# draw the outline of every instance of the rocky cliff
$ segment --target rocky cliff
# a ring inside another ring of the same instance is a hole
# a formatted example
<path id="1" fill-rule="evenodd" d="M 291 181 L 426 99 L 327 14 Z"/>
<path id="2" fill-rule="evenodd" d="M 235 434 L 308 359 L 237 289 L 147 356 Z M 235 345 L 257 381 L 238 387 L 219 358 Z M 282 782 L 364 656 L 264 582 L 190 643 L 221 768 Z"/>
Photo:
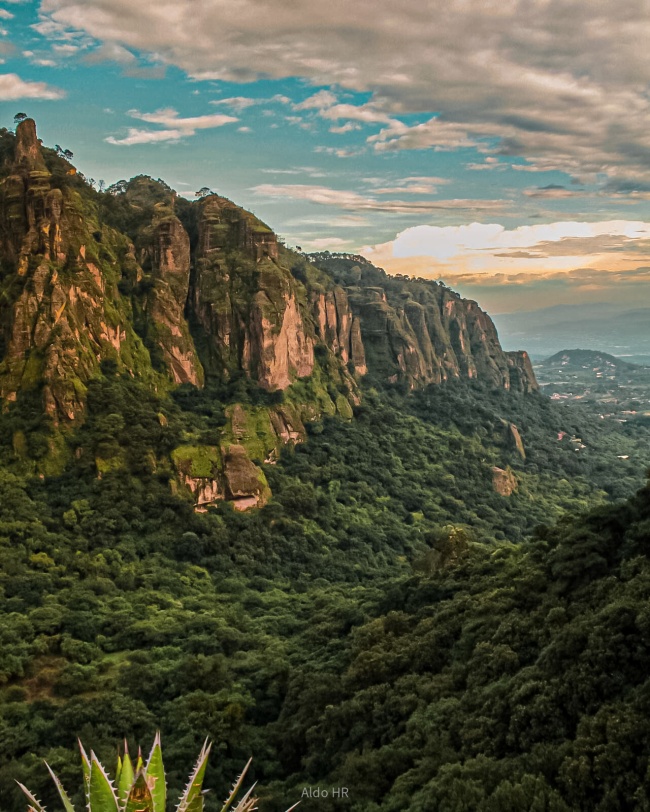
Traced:
<path id="1" fill-rule="evenodd" d="M 294 280 L 289 270 L 279 259 L 279 248 L 275 234 L 255 217 L 222 197 L 211 195 L 200 202 L 198 241 L 190 302 L 192 314 L 204 337 L 208 364 L 214 373 L 228 376 L 241 368 L 263 388 L 269 390 L 285 390 L 296 379 L 309 376 L 313 372 L 315 336 L 306 314 L 305 292 Z"/>
<path id="2" fill-rule="evenodd" d="M 86 382 L 98 371 L 101 361 L 109 358 L 133 375 L 150 371 L 146 349 L 133 327 L 130 303 L 122 298 L 117 287 L 123 268 L 133 262 L 127 239 L 100 224 L 96 208 L 86 204 L 78 189 L 83 184 L 70 164 L 49 150 L 46 160 L 37 138 L 34 122 L 28 119 L 18 126 L 15 139 L 15 156 L 0 181 L 0 329 L 2 333 L 2 358 L 0 364 L 0 395 L 5 403 L 16 401 L 20 394 L 36 389 L 41 392 L 44 409 L 54 423 L 75 420 L 83 410 Z"/>
<path id="3" fill-rule="evenodd" d="M 283 445 L 304 441 L 307 423 L 325 414 L 349 419 L 360 400 L 359 382 L 364 375 L 414 388 L 455 378 L 477 378 L 521 394 L 537 389 L 527 354 L 502 352 L 492 320 L 475 304 L 434 282 L 390 277 L 360 257 L 321 254 L 309 258 L 286 249 L 263 221 L 216 193 L 192 202 L 180 198 L 162 181 L 143 176 L 117 183 L 104 193 L 95 191 L 61 153 L 42 147 L 33 120 L 27 119 L 12 133 L 0 130 L 0 247 L 0 394 L 5 409 L 19 408 L 21 396 L 39 397 L 52 427 L 52 452 L 60 469 L 70 459 L 65 439 L 84 421 L 87 385 L 109 365 L 118 373 L 140 380 L 158 394 L 182 385 L 198 388 L 217 382 L 225 402 L 225 424 L 209 445 L 191 435 L 171 455 L 179 487 L 189 490 L 200 507 L 225 497 L 241 509 L 265 503 L 269 493 L 261 464 L 275 462 Z M 120 454 L 97 464 L 98 475 L 122 465 Z"/>
<path id="4" fill-rule="evenodd" d="M 481 379 L 497 387 L 519 393 L 527 393 L 537 390 L 537 385 L 531 363 L 525 352 L 507 353 L 502 350 L 492 319 L 474 302 L 463 298 L 442 284 L 428 280 L 389 276 L 360 256 L 332 254 L 326 252 L 310 256 L 314 263 L 331 275 L 332 279 L 344 288 L 353 314 L 359 325 L 360 342 L 364 348 L 368 372 L 391 382 L 402 381 L 412 388 L 432 383 L 441 383 L 451 378 Z"/>

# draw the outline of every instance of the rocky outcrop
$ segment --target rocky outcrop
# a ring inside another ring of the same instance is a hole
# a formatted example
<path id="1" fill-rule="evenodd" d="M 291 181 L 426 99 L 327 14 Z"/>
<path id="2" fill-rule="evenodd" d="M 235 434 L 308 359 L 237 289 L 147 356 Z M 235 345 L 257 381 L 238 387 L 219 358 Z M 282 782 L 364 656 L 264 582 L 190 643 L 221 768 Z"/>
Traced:
<path id="1" fill-rule="evenodd" d="M 337 286 L 331 290 L 312 293 L 313 312 L 318 338 L 342 359 L 345 364 L 351 363 L 356 373 L 364 376 L 367 372 L 364 346 L 362 341 L 359 317 L 353 314 L 347 294 L 341 287 Z"/>
<path id="2" fill-rule="evenodd" d="M 312 256 L 312 260 L 338 283 L 344 285 L 353 318 L 358 319 L 359 339 L 364 348 L 368 371 L 391 382 L 404 382 L 412 389 L 423 385 L 440 383 L 453 378 L 480 379 L 493 386 L 524 394 L 537 390 L 534 372 L 526 353 L 505 353 L 501 347 L 495 326 L 490 318 L 475 302 L 463 299 L 444 285 L 428 280 L 391 277 L 359 256 L 319 254 Z M 328 327 L 326 303 L 319 308 L 321 322 Z"/>
<path id="3" fill-rule="evenodd" d="M 492 320 L 476 305 L 436 282 L 389 276 L 360 257 L 328 255 L 311 261 L 285 248 L 266 224 L 225 198 L 213 194 L 192 203 L 178 198 L 164 182 L 143 176 L 116 184 L 100 198 L 61 154 L 41 147 L 33 120 L 20 123 L 13 138 L 14 160 L 0 167 L 0 398 L 7 409 L 26 392 L 36 392 L 55 427 L 73 424 L 84 415 L 87 382 L 107 369 L 137 377 L 159 393 L 178 383 L 202 387 L 207 376 L 233 386 L 224 424 L 214 446 L 180 446 L 172 456 L 179 486 L 192 495 L 199 510 L 223 498 L 243 509 L 264 504 L 269 492 L 261 466 L 276 461 L 283 446 L 304 441 L 308 422 L 327 415 L 350 419 L 360 400 L 359 377 L 367 374 L 412 388 L 457 378 L 475 379 L 525 395 L 538 388 L 527 353 L 503 353 Z M 508 426 L 506 442 L 524 458 L 525 454 L 516 426 Z M 96 467 L 101 475 L 124 460 L 100 460 Z"/>
<path id="4" fill-rule="evenodd" d="M 160 350 L 165 367 L 169 370 L 175 384 L 187 383 L 202 387 L 204 380 L 204 373 L 184 313 L 190 282 L 190 240 L 185 228 L 169 207 L 159 204 L 152 226 L 151 263 L 154 285 L 146 301 L 145 309 L 150 322 L 152 338 Z"/>
<path id="5" fill-rule="evenodd" d="M 501 422 L 504 428 L 504 439 L 506 447 L 516 452 L 520 456 L 522 460 L 526 460 L 526 454 L 522 438 L 516 425 L 512 423 L 502 419 Z"/>
<path id="6" fill-rule="evenodd" d="M 492 482 L 494 491 L 501 496 L 508 497 L 517 491 L 518 487 L 518 483 L 516 477 L 510 468 L 504 469 L 497 467 L 492 467 Z"/>
<path id="7" fill-rule="evenodd" d="M 224 450 L 224 475 L 227 493 L 229 499 L 237 510 L 246 510 L 254 507 L 258 508 L 266 504 L 270 495 L 270 491 L 264 475 L 260 468 L 252 463 L 243 447 L 239 445 L 229 445 Z"/>
<path id="8" fill-rule="evenodd" d="M 278 259 L 277 239 L 267 226 L 226 199 L 213 195 L 202 200 L 195 271 L 190 298 L 192 314 L 205 339 L 207 364 L 211 372 L 228 377 L 241 368 L 261 387 L 271 391 L 287 389 L 296 379 L 310 375 L 314 367 L 314 348 L 316 338 L 306 310 L 305 295 L 287 268 Z"/>
<path id="9" fill-rule="evenodd" d="M 122 301 L 117 288 L 119 273 L 116 267 L 116 254 L 125 249 L 126 241 L 116 236 L 110 247 L 101 242 L 106 235 L 85 207 L 80 196 L 66 178 L 75 176 L 75 170 L 62 159 L 58 159 L 56 176 L 46 167 L 33 120 L 27 119 L 18 125 L 15 142 L 15 162 L 0 183 L 0 264 L 3 271 L 0 280 L 0 326 L 4 351 L 0 366 L 0 395 L 6 404 L 15 401 L 22 391 L 41 390 L 44 409 L 54 422 L 73 421 L 83 411 L 86 384 L 104 359 L 112 359 L 133 373 L 148 366 L 148 355 L 132 327 L 128 304 Z"/>
<path id="10" fill-rule="evenodd" d="M 539 390 L 539 386 L 536 379 L 531 361 L 527 352 L 524 351 L 506 352 L 510 372 L 511 390 L 521 394 L 528 394 Z"/>
<path id="11" fill-rule="evenodd" d="M 244 446 L 236 443 L 226 443 L 220 448 L 213 446 L 180 446 L 172 452 L 172 457 L 180 482 L 192 495 L 197 510 L 204 510 L 210 505 L 225 499 L 232 502 L 236 510 L 245 510 L 255 507 L 262 507 L 268 500 L 270 492 L 263 470 L 251 461 Z"/>

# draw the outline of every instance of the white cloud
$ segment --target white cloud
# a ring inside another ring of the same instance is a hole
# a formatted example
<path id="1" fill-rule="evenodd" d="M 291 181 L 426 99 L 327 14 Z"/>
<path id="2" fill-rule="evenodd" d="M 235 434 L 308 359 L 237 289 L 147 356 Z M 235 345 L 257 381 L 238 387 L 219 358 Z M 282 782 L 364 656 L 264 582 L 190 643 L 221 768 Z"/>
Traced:
<path id="1" fill-rule="evenodd" d="M 222 105 L 227 106 L 239 111 L 243 110 L 258 103 L 258 99 L 240 96 L 239 96 L 237 97 L 231 97 L 223 99 L 210 101 L 209 103 L 213 105 Z"/>
<path id="2" fill-rule="evenodd" d="M 501 163 L 499 159 L 493 156 L 489 156 L 481 163 L 471 163 L 465 164 L 465 169 L 472 171 L 484 171 L 497 170 L 502 171 L 509 168 L 509 164 Z M 515 166 L 512 168 L 525 168 L 521 167 Z"/>
<path id="3" fill-rule="evenodd" d="M 80 46 L 75 45 L 67 43 L 62 44 L 52 44 L 52 50 L 56 53 L 62 56 L 71 56 L 75 54 L 80 50 Z"/>
<path id="4" fill-rule="evenodd" d="M 494 279 L 500 275 L 527 285 L 532 278 L 543 278 L 553 274 L 574 272 L 576 268 L 589 268 L 591 273 L 626 270 L 643 262 L 650 265 L 650 222 L 641 221 L 612 220 L 596 222 L 562 221 L 508 229 L 497 223 L 471 223 L 459 226 L 419 226 L 405 229 L 390 242 L 362 248 L 361 252 L 374 262 L 392 273 L 413 273 L 437 278 L 441 276 L 480 275 Z"/>
<path id="5" fill-rule="evenodd" d="M 190 134 L 199 129 L 208 129 L 220 127 L 226 124 L 237 122 L 238 118 L 222 114 L 213 114 L 200 116 L 181 118 L 176 110 L 172 108 L 163 108 L 151 113 L 145 113 L 135 110 L 128 111 L 130 116 L 146 122 L 177 128 Z"/>
<path id="6" fill-rule="evenodd" d="M 153 124 L 163 125 L 166 129 L 155 131 L 132 128 L 128 130 L 128 135 L 122 138 L 110 136 L 105 139 L 109 144 L 129 146 L 149 143 L 172 142 L 178 142 L 181 138 L 195 135 L 197 130 L 217 128 L 240 120 L 232 116 L 217 114 L 182 118 L 174 108 L 163 108 L 151 113 L 144 113 L 137 110 L 130 110 L 129 115 L 133 118 Z"/>
<path id="7" fill-rule="evenodd" d="M 313 251 L 326 250 L 339 250 L 342 248 L 351 244 L 348 240 L 336 237 L 326 237 L 324 238 L 318 238 L 310 240 L 304 240 L 305 245 L 308 249 Z"/>
<path id="8" fill-rule="evenodd" d="M 97 63 L 105 61 L 112 61 L 122 65 L 131 65 L 137 62 L 137 58 L 132 52 L 120 45 L 114 42 L 107 42 L 85 56 L 85 61 L 89 63 Z"/>
<path id="9" fill-rule="evenodd" d="M 330 91 L 326 90 L 321 90 L 299 103 L 293 106 L 295 110 L 308 110 L 312 109 L 321 110 L 328 108 L 335 104 L 338 100 L 336 95 Z"/>
<path id="10" fill-rule="evenodd" d="M 0 19 L 8 20 L 14 18 L 14 14 L 5 9 L 0 8 Z"/>
<path id="11" fill-rule="evenodd" d="M 343 148 L 324 146 L 318 146 L 313 149 L 315 153 L 332 155 L 341 158 L 350 158 L 355 157 L 361 154 L 362 150 L 354 150 Z"/>
<path id="12" fill-rule="evenodd" d="M 262 98 L 239 96 L 222 99 L 212 100 L 209 103 L 216 106 L 222 105 L 230 107 L 237 111 L 241 111 L 253 106 L 271 104 L 282 104 L 286 105 L 291 104 L 291 100 L 287 97 L 281 94 L 277 94 L 271 97 Z M 265 115 L 271 111 L 264 111 Z"/>
<path id="13" fill-rule="evenodd" d="M 499 200 L 472 200 L 464 199 L 409 201 L 399 200 L 382 200 L 367 196 L 348 190 L 333 189 L 329 187 L 297 184 L 284 185 L 262 184 L 251 189 L 256 195 L 271 198 L 287 198 L 297 201 L 304 201 L 321 205 L 338 207 L 345 210 L 362 211 L 375 211 L 406 214 L 424 214 L 442 210 L 470 211 L 499 210 L 505 206 L 504 202 Z"/>
<path id="14" fill-rule="evenodd" d="M 390 186 L 373 184 L 373 194 L 412 194 L 425 195 L 436 194 L 439 186 L 451 183 L 448 179 L 431 176 L 412 176 L 397 181 Z"/>
<path id="15" fill-rule="evenodd" d="M 344 124 L 340 126 L 333 126 L 329 128 L 329 132 L 337 134 L 343 134 L 348 132 L 358 130 L 362 128 L 359 124 L 349 121 Z"/>
<path id="16" fill-rule="evenodd" d="M 101 41 L 117 42 L 128 49 L 156 54 L 164 61 L 178 66 L 195 78 L 248 82 L 262 75 L 270 78 L 301 77 L 312 83 L 372 93 L 371 104 L 362 114 L 374 116 L 374 123 L 387 123 L 384 133 L 373 141 L 377 150 L 428 149 L 449 150 L 478 143 L 503 155 L 527 157 L 530 165 L 541 170 L 556 169 L 581 177 L 607 176 L 631 181 L 650 178 L 650 139 L 647 126 L 650 104 L 647 93 L 650 28 L 647 0 L 628 0 L 622 8 L 608 0 L 539 0 L 529 3 L 513 0 L 468 0 L 424 6 L 420 0 L 377 0 L 372 4 L 333 0 L 325 4 L 311 0 L 289 4 L 281 0 L 265 0 L 264 4 L 217 3 L 205 0 L 41 0 L 41 33 L 47 36 L 80 29 Z M 300 110 L 326 110 L 339 104 L 329 90 L 301 103 Z M 380 121 L 381 116 L 398 121 L 403 113 L 429 113 L 429 122 L 406 127 Z"/>
<path id="17" fill-rule="evenodd" d="M 66 95 L 64 91 L 50 86 L 43 82 L 36 82 L 26 81 L 22 79 L 16 74 L 0 74 L 0 100 L 5 101 L 10 101 L 22 99 L 35 99 L 54 100 L 63 98 Z"/>
<path id="18" fill-rule="evenodd" d="M 134 128 L 129 128 L 127 136 L 120 138 L 110 136 L 105 139 L 108 143 L 115 145 L 122 145 L 126 146 L 166 142 L 177 142 L 189 133 L 183 130 L 175 129 L 153 131 Z"/>

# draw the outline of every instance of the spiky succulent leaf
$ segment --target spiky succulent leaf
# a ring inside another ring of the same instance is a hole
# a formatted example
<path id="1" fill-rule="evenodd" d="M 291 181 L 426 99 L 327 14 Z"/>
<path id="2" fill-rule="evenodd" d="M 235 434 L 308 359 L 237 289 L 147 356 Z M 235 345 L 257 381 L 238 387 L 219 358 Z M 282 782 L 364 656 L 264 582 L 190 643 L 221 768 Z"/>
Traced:
<path id="1" fill-rule="evenodd" d="M 147 783 L 150 789 L 154 805 L 154 812 L 165 812 L 166 800 L 166 785 L 160 736 L 159 730 L 156 734 L 147 763 L 146 770 Z"/>
<path id="2" fill-rule="evenodd" d="M 243 781 L 252 761 L 252 757 L 247 763 L 238 778 L 234 783 L 231 789 L 230 793 L 223 806 L 220 812 L 227 812 L 235 798 L 236 795 L 241 787 Z"/>
<path id="3" fill-rule="evenodd" d="M 89 805 L 91 812 L 119 812 L 118 802 L 115 791 L 108 776 L 103 767 L 93 752 L 91 750 L 89 793 L 90 801 Z"/>
<path id="4" fill-rule="evenodd" d="M 46 812 L 45 808 L 38 800 L 24 785 L 17 781 L 16 782 L 22 791 L 26 796 L 30 804 L 30 809 L 32 809 L 36 812 Z"/>
<path id="5" fill-rule="evenodd" d="M 66 812 L 74 812 L 74 808 L 61 782 L 58 777 L 53 771 L 47 762 L 44 762 L 56 786 L 62 801 L 65 811 Z"/>
<path id="6" fill-rule="evenodd" d="M 143 761 L 142 756 L 141 749 L 139 746 L 138 751 L 138 756 L 136 762 L 135 770 L 136 774 L 140 772 L 141 769 L 142 771 L 143 765 Z"/>
<path id="7" fill-rule="evenodd" d="M 254 789 L 256 785 L 255 782 L 248 790 L 240 801 L 239 801 L 234 809 L 234 812 L 251 812 L 255 809 L 258 798 L 252 795 Z"/>
<path id="8" fill-rule="evenodd" d="M 116 784 L 119 785 L 120 778 L 122 770 L 123 764 L 121 756 L 118 749 L 115 779 Z"/>
<path id="9" fill-rule="evenodd" d="M 208 743 L 206 739 L 194 769 L 177 807 L 176 812 L 203 812 L 203 798 L 202 787 L 208 758 L 212 745 Z"/>
<path id="10" fill-rule="evenodd" d="M 131 788 L 126 801 L 124 812 L 154 812 L 154 803 L 151 792 L 147 784 L 146 776 L 143 770 L 140 770 L 137 775 Z"/>
<path id="11" fill-rule="evenodd" d="M 90 790 L 90 762 L 80 739 L 78 739 L 78 745 L 80 750 L 82 765 L 84 788 L 84 796 L 86 801 L 86 805 L 89 806 L 90 800 L 89 794 Z"/>
<path id="12" fill-rule="evenodd" d="M 130 791 L 134 784 L 135 778 L 135 773 L 133 765 L 127 750 L 125 749 L 124 757 L 122 761 L 122 766 L 119 777 L 117 781 L 118 801 L 120 808 L 123 808 Z"/>

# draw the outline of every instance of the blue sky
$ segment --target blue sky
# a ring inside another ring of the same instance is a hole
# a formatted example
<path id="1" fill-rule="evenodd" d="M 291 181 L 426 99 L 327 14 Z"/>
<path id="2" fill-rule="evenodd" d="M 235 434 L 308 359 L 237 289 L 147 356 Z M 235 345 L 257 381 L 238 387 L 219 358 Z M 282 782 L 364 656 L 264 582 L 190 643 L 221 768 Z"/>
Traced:
<path id="1" fill-rule="evenodd" d="M 11 126 L 18 110 L 36 118 L 42 141 L 70 149 L 81 172 L 109 183 L 141 172 L 162 178 L 188 197 L 206 185 L 254 211 L 292 244 L 308 249 L 361 251 L 388 270 L 442 278 L 496 312 L 560 302 L 625 300 L 637 304 L 650 283 L 650 56 L 650 22 L 644 0 L 630 0 L 622 11 L 606 0 L 577 3 L 566 0 L 403 0 L 317 1 L 253 0 L 55 0 L 0 2 L 0 126 Z"/>

